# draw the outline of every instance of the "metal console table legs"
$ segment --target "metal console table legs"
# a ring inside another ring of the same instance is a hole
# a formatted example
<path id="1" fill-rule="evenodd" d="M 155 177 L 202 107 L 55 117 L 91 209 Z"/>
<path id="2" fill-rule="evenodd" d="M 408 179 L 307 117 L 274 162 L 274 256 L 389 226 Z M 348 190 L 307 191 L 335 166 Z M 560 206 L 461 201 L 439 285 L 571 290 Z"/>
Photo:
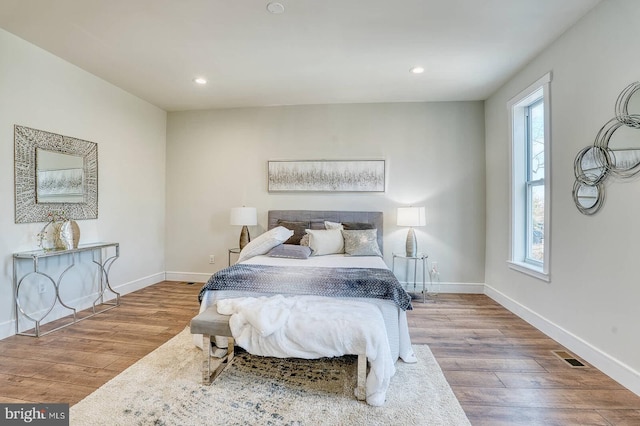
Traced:
<path id="1" fill-rule="evenodd" d="M 79 321 L 114 308 L 120 305 L 120 294 L 111 287 L 109 279 L 109 273 L 114 261 L 119 258 L 119 243 L 93 243 L 80 245 L 78 248 L 66 250 L 39 250 L 15 253 L 13 255 L 13 276 L 15 311 L 15 320 L 16 334 L 37 337 L 44 335 L 73 324 Z M 82 318 L 78 318 L 76 308 L 65 303 L 60 296 L 60 287 L 63 279 L 69 270 L 76 266 L 76 261 L 80 261 L 79 257 L 81 252 L 92 252 L 92 262 L 98 266 L 100 289 L 97 297 L 92 303 L 92 313 Z M 21 303 L 20 292 L 29 283 L 24 280 L 34 274 L 45 278 L 44 282 L 51 285 L 55 294 L 50 306 L 46 307 L 39 318 L 34 318 L 34 315 L 26 312 Z M 58 303 L 72 312 L 72 321 L 44 332 L 41 329 L 41 323 L 51 312 Z M 39 264 L 41 259 L 63 256 L 68 255 L 70 259 L 70 264 L 60 274 L 57 281 L 50 275 L 42 271 Z M 21 332 L 19 322 L 21 316 L 35 323 L 34 333 Z M 33 266 L 33 270 L 24 274 L 18 279 L 18 263 L 22 260 L 30 260 Z M 112 292 L 116 296 L 114 301 L 104 301 L 106 291 Z M 115 253 L 103 260 L 103 250 L 107 254 L 111 247 Z M 98 305 L 109 305 L 109 307 L 97 311 Z"/>

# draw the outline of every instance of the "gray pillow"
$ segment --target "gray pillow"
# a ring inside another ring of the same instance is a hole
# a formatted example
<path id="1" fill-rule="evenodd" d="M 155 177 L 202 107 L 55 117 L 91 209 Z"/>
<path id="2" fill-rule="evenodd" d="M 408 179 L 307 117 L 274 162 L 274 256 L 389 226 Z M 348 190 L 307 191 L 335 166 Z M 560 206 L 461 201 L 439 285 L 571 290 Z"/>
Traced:
<path id="1" fill-rule="evenodd" d="M 344 229 L 347 230 L 364 230 L 373 229 L 375 228 L 374 224 L 370 223 L 360 222 L 343 222 L 342 224 Z"/>
<path id="2" fill-rule="evenodd" d="M 383 256 L 379 248 L 377 240 L 377 229 L 367 229 L 365 230 L 342 230 L 344 241 L 344 250 L 347 255 L 358 256 Z"/>
<path id="3" fill-rule="evenodd" d="M 326 229 L 325 226 L 324 221 L 314 221 L 312 220 L 310 224 L 310 229 L 317 230 L 322 230 Z"/>
<path id="4" fill-rule="evenodd" d="M 306 246 L 287 244 L 280 244 L 269 251 L 268 256 L 273 257 L 282 258 L 305 259 L 309 257 L 311 253 L 311 249 Z"/>

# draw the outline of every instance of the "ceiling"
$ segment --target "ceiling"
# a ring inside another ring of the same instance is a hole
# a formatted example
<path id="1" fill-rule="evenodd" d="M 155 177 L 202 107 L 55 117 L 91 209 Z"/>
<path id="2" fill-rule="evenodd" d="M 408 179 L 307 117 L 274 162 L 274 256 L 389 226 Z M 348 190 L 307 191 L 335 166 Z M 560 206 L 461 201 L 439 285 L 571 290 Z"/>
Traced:
<path id="1" fill-rule="evenodd" d="M 599 0 L 280 0 L 285 13 L 273 14 L 267 11 L 267 0 L 0 0 L 0 27 L 167 111 L 254 106 L 349 103 L 484 100 L 511 76 L 597 4 Z M 425 67 L 425 73 L 414 75 L 408 71 L 415 65 Z M 208 80 L 207 85 L 196 85 L 192 79 L 202 76 Z"/>

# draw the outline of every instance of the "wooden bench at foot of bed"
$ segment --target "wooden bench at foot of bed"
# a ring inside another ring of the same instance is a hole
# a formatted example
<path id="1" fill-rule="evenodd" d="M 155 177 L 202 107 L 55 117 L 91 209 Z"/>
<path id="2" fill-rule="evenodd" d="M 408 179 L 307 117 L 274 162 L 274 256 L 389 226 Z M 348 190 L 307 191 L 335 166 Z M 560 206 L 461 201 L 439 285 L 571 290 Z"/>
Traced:
<path id="1" fill-rule="evenodd" d="M 234 340 L 229 325 L 229 320 L 230 316 L 219 314 L 215 306 L 210 306 L 191 320 L 190 327 L 191 334 L 202 334 L 202 351 L 203 355 L 202 370 L 202 385 L 209 385 L 230 365 L 234 357 Z M 211 371 L 211 357 L 210 353 L 212 340 L 217 336 L 227 338 L 228 341 L 227 354 L 221 358 L 221 364 L 213 371 Z M 366 400 L 366 392 L 365 388 L 367 361 L 366 354 L 357 354 L 358 358 L 357 377 L 357 388 L 355 393 L 358 400 Z"/>

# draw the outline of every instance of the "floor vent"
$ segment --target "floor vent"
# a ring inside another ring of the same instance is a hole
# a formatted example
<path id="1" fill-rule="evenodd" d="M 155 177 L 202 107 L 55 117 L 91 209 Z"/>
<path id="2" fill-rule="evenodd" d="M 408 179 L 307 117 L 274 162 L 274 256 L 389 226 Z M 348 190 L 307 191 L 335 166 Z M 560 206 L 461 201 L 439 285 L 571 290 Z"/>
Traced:
<path id="1" fill-rule="evenodd" d="M 573 368 L 587 368 L 587 366 L 581 361 L 571 354 L 565 351 L 559 350 L 552 350 L 551 352 L 566 363 Z"/>

